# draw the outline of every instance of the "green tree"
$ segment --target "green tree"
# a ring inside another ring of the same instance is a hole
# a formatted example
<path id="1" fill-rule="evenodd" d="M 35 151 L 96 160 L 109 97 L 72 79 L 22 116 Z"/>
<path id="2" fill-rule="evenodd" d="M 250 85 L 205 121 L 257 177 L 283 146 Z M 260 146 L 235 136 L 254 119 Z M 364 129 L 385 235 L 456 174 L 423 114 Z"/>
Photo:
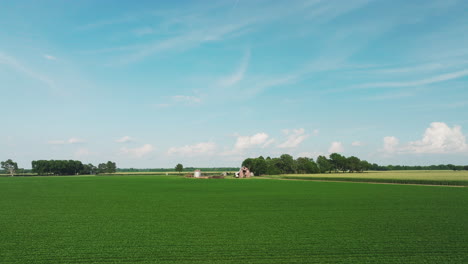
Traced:
<path id="1" fill-rule="evenodd" d="M 270 175 L 277 175 L 282 174 L 282 161 L 278 158 L 268 158 L 266 159 L 267 167 L 267 174 Z"/>
<path id="2" fill-rule="evenodd" d="M 90 163 L 88 164 L 83 165 L 83 168 L 81 172 L 79 173 L 82 174 L 88 175 L 95 174 L 97 170 L 97 169 L 93 164 Z"/>
<path id="3" fill-rule="evenodd" d="M 298 157 L 296 161 L 297 167 L 297 171 L 298 173 L 309 174 L 317 173 L 319 172 L 319 168 L 318 168 L 316 163 L 311 159 L 304 157 Z"/>
<path id="4" fill-rule="evenodd" d="M 97 171 L 99 174 L 104 173 L 107 171 L 107 164 L 105 163 L 100 163 L 97 168 Z"/>
<path id="5" fill-rule="evenodd" d="M 324 173 L 328 171 L 331 172 L 332 168 L 332 164 L 330 162 L 327 158 L 328 157 L 322 156 L 318 156 L 317 159 L 317 164 L 319 168 L 320 172 L 320 173 Z"/>
<path id="6" fill-rule="evenodd" d="M 346 164 L 349 171 L 350 172 L 360 171 L 360 164 L 361 160 L 358 158 L 354 156 L 351 156 L 346 159 Z"/>
<path id="7" fill-rule="evenodd" d="M 106 164 L 106 172 L 109 173 L 115 173 L 117 168 L 116 165 L 116 163 L 114 162 L 108 161 Z"/>
<path id="8" fill-rule="evenodd" d="M 346 162 L 346 158 L 343 156 L 337 153 L 334 153 L 330 154 L 330 161 L 336 173 L 338 171 L 343 171 L 343 172 L 347 169 Z"/>
<path id="9" fill-rule="evenodd" d="M 281 164 L 281 169 L 283 174 L 286 174 L 295 173 L 296 169 L 296 164 L 294 159 L 291 155 L 287 154 L 284 154 L 280 156 Z"/>
<path id="10" fill-rule="evenodd" d="M 18 170 L 18 166 L 16 162 L 14 162 L 10 159 L 1 162 L 1 168 L 2 168 L 6 171 L 8 171 L 11 176 L 14 176 L 15 172 Z"/>
<path id="11" fill-rule="evenodd" d="M 366 171 L 370 169 L 372 165 L 370 163 L 365 160 L 361 160 L 359 166 L 359 171 L 361 172 Z"/>
<path id="12" fill-rule="evenodd" d="M 248 168 L 250 169 L 248 170 L 252 170 L 252 168 L 254 165 L 254 159 L 252 158 L 248 158 L 246 159 L 242 162 L 242 166 L 244 166 Z"/>
<path id="13" fill-rule="evenodd" d="M 179 172 L 179 175 L 183 170 L 183 165 L 179 163 L 179 165 L 178 163 L 175 167 L 175 171 Z"/>

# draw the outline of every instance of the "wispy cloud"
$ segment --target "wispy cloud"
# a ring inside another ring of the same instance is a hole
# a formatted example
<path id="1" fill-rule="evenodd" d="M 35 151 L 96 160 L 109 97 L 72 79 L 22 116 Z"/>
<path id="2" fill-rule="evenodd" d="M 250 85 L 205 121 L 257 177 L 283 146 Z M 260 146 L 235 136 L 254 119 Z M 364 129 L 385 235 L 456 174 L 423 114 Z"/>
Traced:
<path id="1" fill-rule="evenodd" d="M 141 158 L 148 155 L 149 154 L 155 150 L 154 146 L 150 144 L 144 144 L 143 146 L 134 148 L 130 148 L 124 147 L 120 149 L 120 154 L 122 155 L 126 155 L 133 158 Z"/>
<path id="2" fill-rule="evenodd" d="M 74 138 L 70 138 L 67 142 L 70 144 L 79 144 L 87 142 L 83 139 L 72 137 Z"/>
<path id="3" fill-rule="evenodd" d="M 137 62 L 147 57 L 160 53 L 173 50 L 179 51 L 185 51 L 185 50 L 197 47 L 205 43 L 219 41 L 223 40 L 231 35 L 236 33 L 238 34 L 245 28 L 249 26 L 250 21 L 239 21 L 235 23 L 226 25 L 212 25 L 208 27 L 184 33 L 177 36 L 158 41 L 144 45 L 133 46 L 134 51 L 127 55 L 122 56 L 120 60 L 115 64 L 127 64 Z M 120 47 L 120 49 L 126 49 L 126 47 Z"/>
<path id="4" fill-rule="evenodd" d="M 74 156 L 79 159 L 81 158 L 85 158 L 89 156 L 95 154 L 93 153 L 88 149 L 86 148 L 79 148 L 76 152 L 75 150 Z"/>
<path id="5" fill-rule="evenodd" d="M 116 140 L 115 141 L 115 142 L 120 143 L 127 143 L 134 142 L 135 140 L 135 139 L 129 136 L 123 136 L 123 137 Z"/>
<path id="6" fill-rule="evenodd" d="M 399 92 L 387 93 L 376 95 L 362 98 L 364 99 L 362 100 L 371 101 L 377 101 L 386 100 L 399 99 L 409 97 L 411 97 L 415 95 L 415 93 L 410 91 L 402 91 L 404 92 Z"/>
<path id="7" fill-rule="evenodd" d="M 94 22 L 83 25 L 77 27 L 77 30 L 82 31 L 102 28 L 106 26 L 121 24 L 127 23 L 138 19 L 136 16 L 132 15 L 127 15 L 120 17 L 111 19 L 107 19 Z"/>
<path id="8" fill-rule="evenodd" d="M 468 76 L 468 69 L 463 70 L 439 75 L 432 77 L 413 81 L 401 82 L 387 82 L 371 83 L 359 85 L 355 88 L 392 88 L 405 87 L 418 86 L 427 85 L 440 82 L 447 81 Z"/>
<path id="9" fill-rule="evenodd" d="M 58 59 L 54 56 L 48 54 L 44 54 L 43 57 L 48 60 L 55 61 Z"/>
<path id="10" fill-rule="evenodd" d="M 202 102 L 201 98 L 194 96 L 181 95 L 177 95 L 172 97 L 172 99 L 176 102 L 180 103 L 197 104 Z"/>
<path id="11" fill-rule="evenodd" d="M 47 142 L 48 144 L 53 145 L 57 145 L 74 144 L 79 144 L 86 143 L 86 140 L 79 138 L 73 137 L 67 140 L 51 140 Z"/>
<path id="12" fill-rule="evenodd" d="M 56 86 L 54 80 L 50 79 L 49 77 L 30 68 L 25 65 L 15 58 L 4 53 L 0 52 L 0 64 L 3 64 L 8 66 L 20 73 L 24 74 L 30 78 L 34 79 L 45 84 L 48 87 L 52 89 L 56 89 Z"/>
<path id="13" fill-rule="evenodd" d="M 67 143 L 67 141 L 63 140 L 51 140 L 47 142 L 47 144 L 54 145 L 63 145 Z"/>
<path id="14" fill-rule="evenodd" d="M 296 147 L 306 139 L 310 136 L 309 135 L 305 133 L 305 129 L 301 128 L 300 129 L 286 130 L 283 132 L 288 136 L 287 140 L 282 143 L 278 145 L 278 148 L 294 148 Z"/>
<path id="15" fill-rule="evenodd" d="M 224 77 L 219 80 L 219 85 L 223 87 L 233 86 L 244 79 L 244 76 L 246 72 L 249 65 L 250 57 L 250 50 L 248 50 L 242 59 L 241 62 L 238 67 L 234 73 L 228 76 Z"/>
<path id="16" fill-rule="evenodd" d="M 133 31 L 136 36 L 142 36 L 149 35 L 155 33 L 155 30 L 151 27 L 141 27 L 143 28 L 138 28 Z"/>
<path id="17" fill-rule="evenodd" d="M 224 2 L 206 5 L 200 4 L 195 7 L 190 5 L 184 10 L 159 10 L 155 12 L 146 12 L 141 14 L 127 15 L 120 18 L 105 20 L 83 26 L 81 29 L 87 29 L 123 23 L 133 23 L 137 21 L 146 21 L 152 19 L 151 16 L 157 16 L 160 21 L 157 30 L 152 26 L 145 26 L 134 29 L 132 35 L 142 36 L 170 30 L 171 34 L 164 34 L 168 38 L 155 40 L 149 40 L 144 44 L 107 48 L 101 51 L 126 51 L 126 55 L 122 53 L 118 60 L 110 64 L 117 65 L 135 63 L 154 55 L 171 51 L 181 52 L 198 47 L 206 43 L 219 42 L 240 37 L 246 34 L 254 33 L 263 26 L 274 23 L 286 18 L 293 20 L 304 19 L 312 20 L 314 25 L 327 22 L 347 13 L 351 12 L 364 6 L 370 1 L 366 0 L 350 0 L 344 4 L 340 2 L 299 0 L 285 7 L 284 3 L 278 2 L 265 3 L 253 1 L 236 4 L 232 7 L 232 3 Z"/>
<path id="18" fill-rule="evenodd" d="M 180 105 L 189 106 L 193 106 L 200 105 L 203 101 L 201 97 L 200 96 L 190 95 L 174 95 L 176 96 L 172 96 L 168 97 L 166 101 L 162 103 L 153 104 L 152 107 L 159 109 L 167 108 L 175 106 L 182 106 Z"/>
<path id="19" fill-rule="evenodd" d="M 168 149 L 167 154 L 170 155 L 194 156 L 206 155 L 210 155 L 214 154 L 217 147 L 215 143 L 211 142 L 203 142 L 192 145 L 188 145 L 181 147 L 172 147 Z"/>

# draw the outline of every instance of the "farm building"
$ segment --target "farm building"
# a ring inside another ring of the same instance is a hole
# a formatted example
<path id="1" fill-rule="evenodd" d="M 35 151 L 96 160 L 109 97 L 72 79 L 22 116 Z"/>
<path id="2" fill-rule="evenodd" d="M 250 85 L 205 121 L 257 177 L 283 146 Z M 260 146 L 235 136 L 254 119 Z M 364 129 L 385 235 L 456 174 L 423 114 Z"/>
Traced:
<path id="1" fill-rule="evenodd" d="M 249 178 L 254 175 L 250 172 L 249 168 L 248 168 L 244 166 L 238 171 L 240 172 L 236 172 L 236 178 Z"/>

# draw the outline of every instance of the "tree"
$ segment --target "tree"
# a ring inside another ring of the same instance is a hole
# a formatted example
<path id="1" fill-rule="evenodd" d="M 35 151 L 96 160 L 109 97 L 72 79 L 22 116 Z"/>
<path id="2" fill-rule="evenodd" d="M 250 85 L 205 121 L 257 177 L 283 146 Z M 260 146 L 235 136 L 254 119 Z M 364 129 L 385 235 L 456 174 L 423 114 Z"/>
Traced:
<path id="1" fill-rule="evenodd" d="M 281 169 L 282 165 L 282 161 L 278 158 L 276 158 L 268 159 L 267 157 L 266 161 L 267 165 L 267 174 L 270 175 L 277 175 L 282 174 L 282 170 Z"/>
<path id="2" fill-rule="evenodd" d="M 242 162 L 242 166 L 244 166 L 248 168 L 252 171 L 252 168 L 254 164 L 254 159 L 252 158 L 248 158 L 246 159 Z"/>
<path id="3" fill-rule="evenodd" d="M 332 166 L 329 160 L 324 156 L 318 156 L 317 159 L 317 164 L 319 168 L 320 172 L 320 173 L 324 173 L 328 171 L 330 171 L 331 173 L 332 167 Z"/>
<path id="4" fill-rule="evenodd" d="M 370 163 L 365 160 L 361 160 L 359 166 L 359 171 L 361 172 L 366 171 L 370 169 L 372 165 Z"/>
<path id="5" fill-rule="evenodd" d="M 356 171 L 360 171 L 360 164 L 361 160 L 358 158 L 354 156 L 351 156 L 346 159 L 346 163 L 347 167 L 351 173 Z"/>
<path id="6" fill-rule="evenodd" d="M 0 163 L 2 168 L 7 171 L 8 171 L 11 176 L 14 176 L 15 171 L 18 170 L 18 166 L 16 162 L 14 162 L 10 159 L 6 160 L 8 161 L 3 161 Z"/>
<path id="7" fill-rule="evenodd" d="M 109 173 L 115 173 L 116 171 L 116 163 L 114 162 L 108 161 L 106 164 L 106 172 Z"/>
<path id="8" fill-rule="evenodd" d="M 254 170 L 249 170 L 251 171 L 255 174 L 254 175 L 258 176 L 262 175 L 267 174 L 268 166 L 266 160 L 261 156 L 257 158 L 253 161 Z"/>
<path id="9" fill-rule="evenodd" d="M 179 172 L 179 175 L 183 170 L 183 165 L 179 163 L 179 165 L 178 163 L 175 167 L 175 171 Z"/>
<path id="10" fill-rule="evenodd" d="M 242 166 L 248 167 L 250 171 L 254 173 L 254 175 L 258 175 L 256 176 L 267 174 L 268 169 L 267 160 L 266 160 L 261 156 L 257 158 L 249 158 L 245 159 L 242 163 Z"/>
<path id="11" fill-rule="evenodd" d="M 97 172 L 100 173 L 105 173 L 107 170 L 107 164 L 103 163 L 101 163 L 98 165 Z"/>
<path id="12" fill-rule="evenodd" d="M 291 173 L 295 173 L 296 169 L 296 165 L 295 161 L 291 155 L 287 154 L 280 155 L 282 173 L 285 174 Z"/>
<path id="13" fill-rule="evenodd" d="M 83 165 L 83 168 L 81 172 L 79 173 L 82 174 L 90 174 L 88 175 L 95 174 L 97 170 L 97 168 L 92 164 L 91 163 Z"/>
<path id="14" fill-rule="evenodd" d="M 297 168 L 297 172 L 300 173 L 306 174 L 319 173 L 319 170 L 316 163 L 311 159 L 304 157 L 300 157 L 296 159 Z"/>
<path id="15" fill-rule="evenodd" d="M 337 153 L 334 153 L 330 154 L 330 160 L 334 170 L 335 170 L 335 172 L 339 171 L 343 171 L 343 172 L 347 169 L 347 165 L 346 158 L 343 156 Z"/>

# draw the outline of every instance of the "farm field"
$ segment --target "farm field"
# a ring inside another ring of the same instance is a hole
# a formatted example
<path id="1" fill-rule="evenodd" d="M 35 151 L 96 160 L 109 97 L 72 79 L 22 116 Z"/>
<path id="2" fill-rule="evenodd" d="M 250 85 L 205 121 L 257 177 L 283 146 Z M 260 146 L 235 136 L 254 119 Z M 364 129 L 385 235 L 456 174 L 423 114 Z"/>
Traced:
<path id="1" fill-rule="evenodd" d="M 468 186 L 468 171 L 451 171 L 445 170 L 443 171 L 391 171 L 375 172 L 353 173 L 309 174 L 294 174 L 267 176 L 270 178 L 299 179 L 309 180 L 340 181 L 365 182 L 388 183 L 415 184 L 444 185 L 449 185 Z"/>
<path id="2" fill-rule="evenodd" d="M 179 177 L 132 176 L 95 177 L 0 177 L 0 263 L 468 263 L 468 189 L 435 186 L 385 185 L 326 182 L 253 179 L 190 179 Z"/>

